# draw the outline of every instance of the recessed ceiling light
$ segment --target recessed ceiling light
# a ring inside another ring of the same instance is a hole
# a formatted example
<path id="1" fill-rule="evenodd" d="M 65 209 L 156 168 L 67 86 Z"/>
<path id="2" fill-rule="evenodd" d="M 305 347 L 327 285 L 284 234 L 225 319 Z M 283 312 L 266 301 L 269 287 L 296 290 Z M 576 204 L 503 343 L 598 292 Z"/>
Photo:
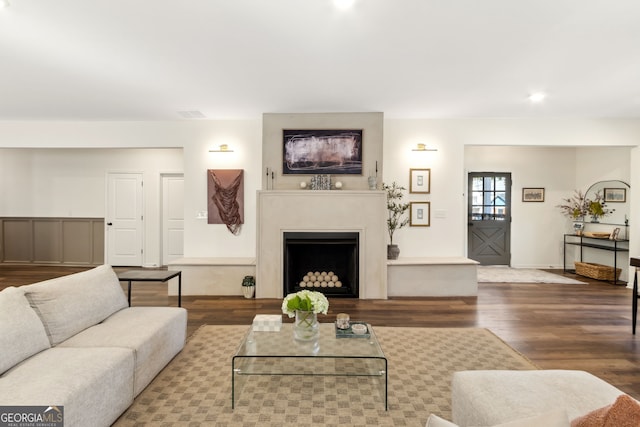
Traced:
<path id="1" fill-rule="evenodd" d="M 335 6 L 341 9 L 347 9 L 351 7 L 352 7 L 355 2 L 355 0 L 333 0 Z"/>
<path id="2" fill-rule="evenodd" d="M 538 92 L 530 94 L 529 99 L 531 102 L 536 103 L 543 101 L 546 97 L 546 94 L 541 92 Z"/>
<path id="3" fill-rule="evenodd" d="M 10 4 L 9 0 L 0 0 L 0 8 L 6 8 L 10 6 Z"/>

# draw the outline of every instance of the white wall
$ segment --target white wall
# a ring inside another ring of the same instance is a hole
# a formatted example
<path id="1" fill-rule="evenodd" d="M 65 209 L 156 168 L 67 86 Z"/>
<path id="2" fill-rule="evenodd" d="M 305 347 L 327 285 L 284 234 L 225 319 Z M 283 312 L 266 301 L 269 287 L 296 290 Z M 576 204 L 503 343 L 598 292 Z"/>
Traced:
<path id="1" fill-rule="evenodd" d="M 64 215 L 83 216 L 104 213 L 104 170 L 134 169 L 158 172 L 185 172 L 185 256 L 195 257 L 216 256 L 255 257 L 255 195 L 261 184 L 262 121 L 256 120 L 218 120 L 162 122 L 0 122 L 0 156 L 0 215 L 9 216 Z M 407 195 L 409 201 L 431 201 L 431 227 L 408 227 L 398 231 L 393 239 L 402 248 L 401 256 L 461 256 L 466 254 L 466 169 L 471 164 L 465 162 L 465 148 L 471 146 L 636 147 L 640 142 L 640 120 L 520 119 L 468 119 L 460 120 L 384 119 L 384 182 L 396 181 L 408 187 L 410 168 L 432 168 L 431 195 Z M 601 176 L 613 177 L 628 171 L 632 192 L 639 184 L 637 168 L 631 168 L 633 158 L 637 164 L 638 149 L 632 150 L 631 159 L 620 157 L 614 148 L 605 152 L 581 150 L 574 160 L 573 184 L 561 169 L 571 167 L 569 156 L 557 160 L 550 179 L 546 159 L 537 171 L 526 157 L 503 151 L 501 162 L 508 165 L 507 155 L 517 167 L 514 171 L 514 195 L 523 185 L 548 187 L 546 207 L 554 205 L 553 200 L 561 196 L 562 188 L 555 189 L 556 180 L 563 182 L 568 196 L 578 184 L 591 183 Z M 224 225 L 208 225 L 205 219 L 196 219 L 197 212 L 206 211 L 206 170 L 212 168 L 241 168 L 245 170 L 245 223 L 240 236 L 233 236 Z M 83 170 L 73 170 L 57 152 L 47 161 L 40 152 L 34 161 L 6 148 L 30 148 L 182 148 L 182 159 L 178 153 L 158 161 L 145 150 L 140 156 L 110 158 L 107 154 L 95 156 L 96 151 L 84 150 L 78 163 L 87 165 Z M 546 218 L 533 230 L 527 217 L 540 217 L 539 208 L 527 204 L 514 208 L 514 216 L 524 224 L 515 233 L 512 249 L 518 263 L 547 266 L 547 246 L 535 254 L 526 247 L 534 235 L 555 234 L 559 219 Z M 159 263 L 158 243 L 149 237 L 145 264 Z M 44 180 L 50 182 L 52 191 L 59 194 L 65 203 L 50 198 L 37 183 Z M 417 153 L 410 150 L 419 142 L 438 148 L 437 152 Z M 235 153 L 224 154 L 207 152 L 223 143 L 228 143 Z M 159 224 L 148 224 L 145 233 L 149 236 L 158 236 Z M 149 216 L 159 204 L 152 198 L 144 208 Z M 631 237 L 640 235 L 640 227 L 631 221 Z M 559 250 L 555 242 L 555 263 L 561 263 Z M 631 199 L 634 212 L 639 212 L 637 197 Z M 631 241 L 632 251 L 640 249 L 640 243 Z M 146 192 L 154 197 L 159 190 L 147 188 Z M 38 194 L 35 200 L 22 196 L 29 193 Z M 616 166 L 603 171 L 603 163 Z M 46 166 L 61 163 L 62 168 Z M 488 163 L 492 154 L 481 160 Z"/>
<path id="2" fill-rule="evenodd" d="M 576 187 L 585 191 L 594 183 L 599 181 L 614 180 L 621 180 L 629 184 L 631 179 L 631 147 L 608 147 L 604 148 L 592 147 L 584 147 L 576 151 Z"/>
<path id="3" fill-rule="evenodd" d="M 261 120 L 253 121 L 219 121 L 200 128 L 184 146 L 185 206 L 185 230 L 184 253 L 185 257 L 255 257 L 256 231 L 257 192 L 260 188 L 262 176 L 261 169 Z M 224 224 L 208 224 L 206 219 L 197 219 L 198 212 L 207 212 L 207 169 L 244 169 L 244 191 L 245 195 L 244 220 L 240 233 L 236 236 L 229 232 Z M 216 148 L 221 144 L 228 144 L 233 153 L 208 153 L 209 149 Z"/>
<path id="4" fill-rule="evenodd" d="M 431 210 L 431 227 L 406 227 L 394 232 L 394 243 L 400 247 L 400 257 L 453 256 L 463 256 L 465 252 L 465 191 L 463 167 L 464 153 L 464 145 L 451 134 L 447 123 L 424 120 L 385 120 L 384 149 L 385 167 L 383 181 L 388 184 L 395 182 L 407 189 L 404 202 L 429 201 Z M 430 194 L 409 194 L 409 177 L 411 168 L 424 168 L 431 169 Z M 430 148 L 437 148 L 438 152 L 414 152 L 417 143 L 424 143 Z"/>

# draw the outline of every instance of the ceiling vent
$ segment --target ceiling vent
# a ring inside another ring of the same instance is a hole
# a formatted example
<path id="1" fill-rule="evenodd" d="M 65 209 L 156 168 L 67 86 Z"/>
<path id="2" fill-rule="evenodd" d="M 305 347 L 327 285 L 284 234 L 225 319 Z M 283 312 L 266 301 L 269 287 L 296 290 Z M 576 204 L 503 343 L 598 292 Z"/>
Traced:
<path id="1" fill-rule="evenodd" d="M 193 111 L 180 111 L 178 112 L 181 117 L 187 119 L 199 119 L 206 118 L 206 117 L 202 112 L 195 110 L 191 110 Z"/>

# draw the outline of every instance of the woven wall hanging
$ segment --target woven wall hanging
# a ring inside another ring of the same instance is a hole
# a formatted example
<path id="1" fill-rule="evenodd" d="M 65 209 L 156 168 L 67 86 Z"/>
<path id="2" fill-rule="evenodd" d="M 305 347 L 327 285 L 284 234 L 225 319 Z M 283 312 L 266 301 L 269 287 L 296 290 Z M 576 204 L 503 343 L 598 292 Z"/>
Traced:
<path id="1" fill-rule="evenodd" d="M 210 169 L 207 174 L 208 202 L 208 224 L 225 224 L 228 230 L 235 235 L 239 235 L 241 226 L 244 222 L 244 194 L 243 169 L 232 169 L 216 170 Z"/>

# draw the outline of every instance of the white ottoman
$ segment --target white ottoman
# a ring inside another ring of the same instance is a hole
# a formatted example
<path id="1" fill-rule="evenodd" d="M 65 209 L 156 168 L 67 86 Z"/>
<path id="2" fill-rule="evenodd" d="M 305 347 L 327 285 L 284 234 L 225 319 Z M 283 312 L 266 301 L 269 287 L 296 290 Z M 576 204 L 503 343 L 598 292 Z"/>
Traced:
<path id="1" fill-rule="evenodd" d="M 623 392 L 601 379 L 584 371 L 564 370 L 536 370 L 524 371 L 498 370 L 488 371 L 463 371 L 454 373 L 452 383 L 452 421 L 461 427 L 472 426 L 488 426 L 541 414 L 564 407 L 570 420 L 612 403 Z"/>

